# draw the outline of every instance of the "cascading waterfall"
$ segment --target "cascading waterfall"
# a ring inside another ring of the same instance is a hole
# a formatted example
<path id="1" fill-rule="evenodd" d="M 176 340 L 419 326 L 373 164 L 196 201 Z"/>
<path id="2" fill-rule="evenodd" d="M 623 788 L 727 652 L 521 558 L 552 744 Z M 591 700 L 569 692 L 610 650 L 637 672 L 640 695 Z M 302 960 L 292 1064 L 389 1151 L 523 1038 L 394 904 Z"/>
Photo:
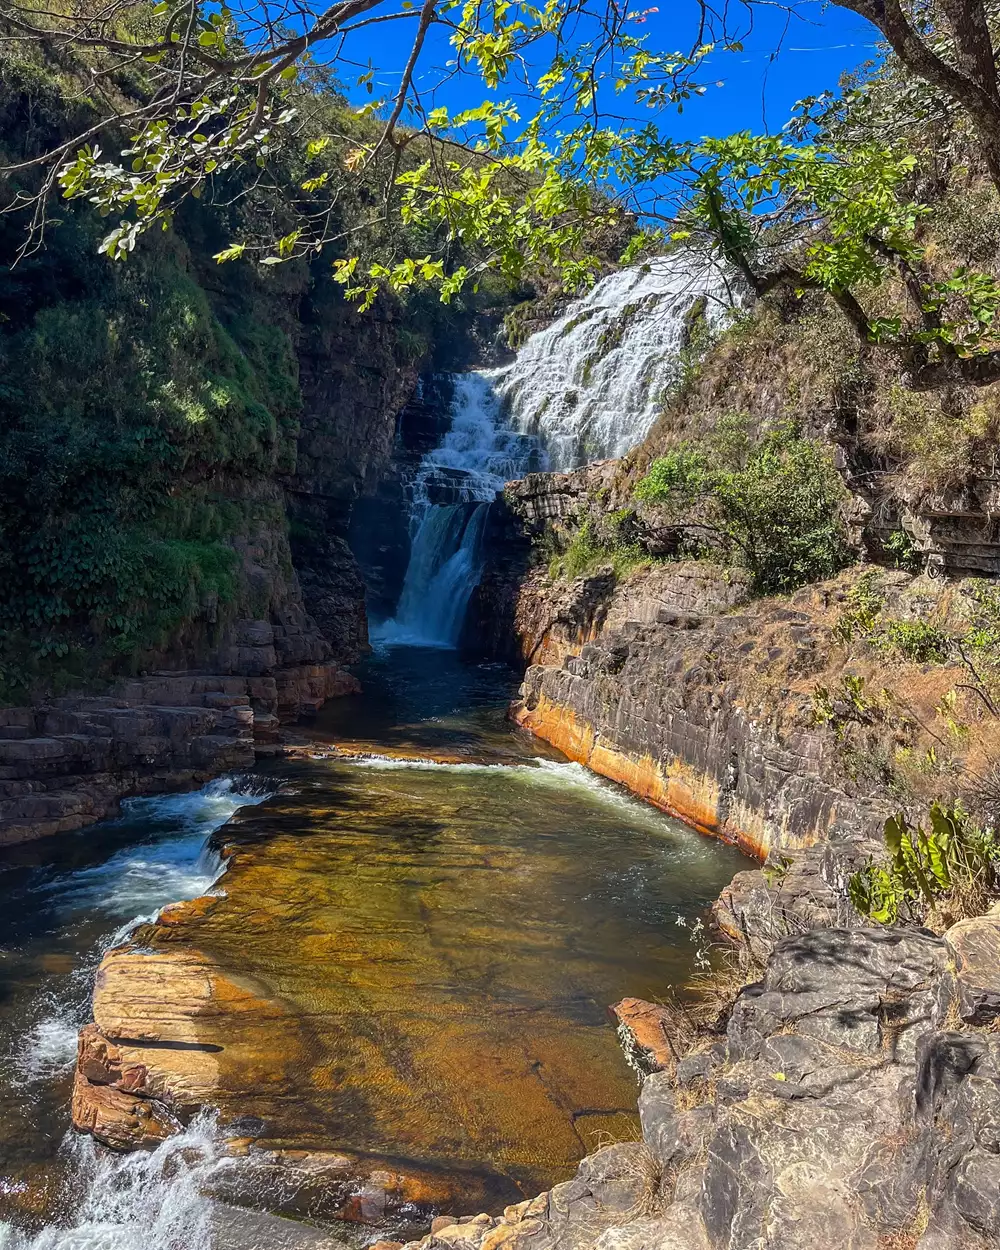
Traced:
<path id="1" fill-rule="evenodd" d="M 453 376 L 452 425 L 440 444 L 423 458 L 412 484 L 410 520 L 411 554 L 395 618 L 372 633 L 387 643 L 454 647 L 458 642 L 468 603 L 482 571 L 482 537 L 490 504 L 507 481 L 524 475 L 538 459 L 535 441 L 503 425 L 501 407 L 488 372 L 475 371 Z"/>
<path id="2" fill-rule="evenodd" d="M 677 252 L 607 276 L 549 327 L 531 336 L 508 367 L 453 375 L 452 425 L 441 443 L 424 457 L 412 484 L 410 519 L 411 555 L 395 617 L 372 633 L 388 643 L 455 647 L 458 641 L 470 598 L 482 571 L 481 545 L 489 505 L 506 482 L 535 467 L 564 471 L 593 460 L 622 455 L 642 441 L 660 410 L 664 391 L 678 376 L 692 318 L 696 313 L 717 327 L 735 303 L 722 272 L 693 253 Z"/>
<path id="3" fill-rule="evenodd" d="M 676 252 L 615 273 L 597 283 L 586 296 L 573 302 L 562 317 L 527 340 L 511 365 L 489 374 L 513 429 L 538 438 L 552 470 L 564 471 L 595 460 L 621 456 L 643 441 L 661 408 L 664 392 L 678 377 L 693 315 L 702 314 L 711 326 L 720 325 L 735 302 L 723 272 L 694 253 Z"/>

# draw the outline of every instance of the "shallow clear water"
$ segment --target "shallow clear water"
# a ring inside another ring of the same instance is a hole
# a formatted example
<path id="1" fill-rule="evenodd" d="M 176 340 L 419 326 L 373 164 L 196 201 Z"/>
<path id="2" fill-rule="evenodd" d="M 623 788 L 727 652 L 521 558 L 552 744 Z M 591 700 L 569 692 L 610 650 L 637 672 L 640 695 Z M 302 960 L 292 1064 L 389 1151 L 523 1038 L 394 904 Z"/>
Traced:
<path id="1" fill-rule="evenodd" d="M 161 1244 L 200 1250 L 216 1244 L 197 1192 L 219 1163 L 213 1132 L 198 1125 L 185 1153 L 174 1145 L 130 1163 L 65 1134 L 76 1028 L 87 1019 L 92 975 L 103 951 L 167 902 L 204 893 L 219 871 L 210 835 L 241 806 L 247 807 L 224 834 L 241 848 L 223 883 L 228 898 L 185 924 L 180 938 L 251 980 L 270 1004 L 281 1003 L 257 1041 L 269 1067 L 285 1063 L 297 1098 L 254 1108 L 275 1139 L 304 1140 L 314 1149 L 349 1149 L 482 1179 L 500 1201 L 562 1178 L 601 1134 L 613 1132 L 634 1105 L 635 1083 L 618 1050 L 606 1007 L 627 993 L 651 998 L 687 978 L 697 953 L 691 929 L 723 884 L 746 863 L 736 851 L 701 837 L 527 737 L 505 720 L 516 682 L 505 668 L 464 664 L 452 652 L 406 648 L 376 654 L 362 670 L 365 695 L 328 705 L 313 727 L 316 742 L 366 753 L 363 758 L 308 757 L 282 763 L 251 784 L 219 782 L 196 794 L 133 802 L 123 819 L 0 858 L 0 1221 L 0 1247 L 129 1250 L 142 1244 L 143 1227 L 163 1227 Z M 141 939 L 159 945 L 159 930 L 147 925 Z"/>

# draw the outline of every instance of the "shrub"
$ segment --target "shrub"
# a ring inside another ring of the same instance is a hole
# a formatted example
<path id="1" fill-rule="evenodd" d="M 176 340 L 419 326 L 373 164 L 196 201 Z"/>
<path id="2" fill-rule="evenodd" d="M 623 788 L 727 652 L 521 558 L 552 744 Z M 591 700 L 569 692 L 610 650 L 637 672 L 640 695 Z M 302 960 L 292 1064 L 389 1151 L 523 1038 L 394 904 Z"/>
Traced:
<path id="1" fill-rule="evenodd" d="M 896 653 L 917 663 L 942 663 L 950 657 L 951 639 L 937 626 L 925 620 L 906 621 L 902 620 L 890 620 L 885 622 L 879 644 L 887 651 Z"/>
<path id="2" fill-rule="evenodd" d="M 635 486 L 635 496 L 640 502 L 657 503 L 676 503 L 680 500 L 695 500 L 701 492 L 710 487 L 710 472 L 708 460 L 704 453 L 687 444 L 683 444 L 653 462 L 646 476 Z"/>
<path id="3" fill-rule="evenodd" d="M 730 417 L 720 421 L 714 434 L 700 445 L 684 443 L 653 463 L 646 477 L 636 487 L 636 497 L 642 502 L 664 506 L 677 514 L 688 511 L 687 522 L 708 531 L 730 556 L 749 570 L 758 594 L 783 593 L 832 575 L 852 560 L 840 511 L 848 493 L 825 447 L 801 435 L 793 425 L 786 422 L 754 438 L 746 418 Z"/>
<path id="4" fill-rule="evenodd" d="M 624 509 L 605 518 L 599 523 L 588 517 L 572 535 L 564 549 L 552 555 L 549 564 L 549 575 L 554 580 L 562 577 L 571 580 L 609 566 L 618 578 L 649 561 L 649 555 L 640 545 L 629 537 L 629 523 L 633 514 Z"/>
<path id="5" fill-rule="evenodd" d="M 983 912 L 998 889 L 997 862 L 999 850 L 992 829 L 980 830 L 960 805 L 946 806 L 935 802 L 929 810 L 930 828 L 913 827 L 902 812 L 885 822 L 884 835 L 887 858 L 883 863 L 870 860 L 848 880 L 848 892 L 851 902 L 862 917 L 890 926 L 901 919 L 920 922 L 934 912 L 950 921 Z"/>
<path id="6" fill-rule="evenodd" d="M 884 596 L 878 584 L 878 574 L 876 570 L 870 569 L 864 572 L 848 593 L 848 606 L 842 613 L 834 628 L 835 635 L 843 641 L 850 641 L 857 637 L 867 638 L 876 630 L 884 603 Z"/>
<path id="7" fill-rule="evenodd" d="M 950 659 L 957 640 L 934 623 L 924 619 L 908 620 L 883 617 L 882 612 L 885 602 L 877 570 L 867 570 L 849 592 L 847 606 L 834 626 L 834 633 L 842 642 L 861 640 L 887 655 L 897 655 L 917 663 L 944 663 Z"/>
<path id="8" fill-rule="evenodd" d="M 885 555 L 891 560 L 894 568 L 916 573 L 920 571 L 923 564 L 923 556 L 916 546 L 911 536 L 904 529 L 899 529 L 892 532 L 883 544 Z"/>

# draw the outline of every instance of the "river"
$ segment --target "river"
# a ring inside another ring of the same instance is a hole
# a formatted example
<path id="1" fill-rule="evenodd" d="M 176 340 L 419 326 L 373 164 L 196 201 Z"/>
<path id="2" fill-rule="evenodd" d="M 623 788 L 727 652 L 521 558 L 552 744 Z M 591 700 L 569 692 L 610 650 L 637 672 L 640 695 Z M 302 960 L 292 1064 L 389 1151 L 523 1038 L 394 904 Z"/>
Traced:
<path id="1" fill-rule="evenodd" d="M 359 670 L 366 693 L 324 708 L 298 757 L 269 764 L 249 777 L 222 779 L 193 794 L 130 801 L 121 819 L 3 854 L 0 876 L 0 1246 L 56 1250 L 149 1250 L 152 1245 L 202 1250 L 219 1243 L 203 1194 L 228 1162 L 217 1131 L 205 1120 L 150 1156 L 116 1156 L 67 1131 L 76 1030 L 88 1019 L 92 979 L 102 953 L 170 901 L 203 895 L 221 871 L 214 840 L 227 821 L 242 850 L 239 874 L 219 882 L 231 895 L 192 930 L 199 946 L 264 985 L 293 1023 L 310 1019 L 308 1062 L 291 1074 L 337 1071 L 337 1078 L 307 1089 L 279 1127 L 304 1134 L 310 1147 L 362 1151 L 480 1178 L 499 1204 L 571 1174 L 575 1160 L 602 1140 L 632 1132 L 636 1080 L 621 1056 L 606 1008 L 625 994 L 654 999 L 689 977 L 703 939 L 698 931 L 707 905 L 745 861 L 736 851 L 695 833 L 521 734 L 505 718 L 517 681 L 507 668 L 469 664 L 441 648 L 384 647 Z"/>

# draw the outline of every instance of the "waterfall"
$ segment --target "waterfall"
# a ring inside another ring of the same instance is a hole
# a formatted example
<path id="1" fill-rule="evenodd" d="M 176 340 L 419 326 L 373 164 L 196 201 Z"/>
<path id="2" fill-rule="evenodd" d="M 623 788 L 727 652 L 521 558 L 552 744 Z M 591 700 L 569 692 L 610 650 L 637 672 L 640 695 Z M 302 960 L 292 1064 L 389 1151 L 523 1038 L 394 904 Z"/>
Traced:
<path id="1" fill-rule="evenodd" d="M 538 466 L 536 441 L 509 428 L 501 418 L 501 404 L 487 371 L 452 375 L 451 427 L 438 446 L 423 457 L 410 488 L 410 523 L 411 553 L 395 618 L 372 630 L 374 638 L 393 644 L 455 647 L 458 642 L 469 601 L 482 571 L 482 539 L 489 507 L 505 483 Z"/>
<path id="2" fill-rule="evenodd" d="M 512 364 L 489 375 L 515 430 L 538 437 L 552 470 L 563 471 L 599 459 L 621 456 L 642 442 L 661 409 L 665 391 L 679 378 L 690 321 L 699 303 L 710 326 L 720 325 L 735 302 L 723 273 L 694 253 L 678 252 L 614 273 L 597 283 L 587 295 L 573 302 L 562 317 L 527 340 Z"/>
<path id="3" fill-rule="evenodd" d="M 722 274 L 692 253 L 676 252 L 604 278 L 551 325 L 531 336 L 508 367 L 452 375 L 451 426 L 439 445 L 423 457 L 410 488 L 410 558 L 395 617 L 373 630 L 373 637 L 390 643 L 454 647 L 458 642 L 471 595 L 482 573 L 482 538 L 490 505 L 505 483 L 536 467 L 563 471 L 596 459 L 622 455 L 642 441 L 661 409 L 664 392 L 678 378 L 692 314 L 700 311 L 712 327 L 721 324 L 733 302 Z"/>

